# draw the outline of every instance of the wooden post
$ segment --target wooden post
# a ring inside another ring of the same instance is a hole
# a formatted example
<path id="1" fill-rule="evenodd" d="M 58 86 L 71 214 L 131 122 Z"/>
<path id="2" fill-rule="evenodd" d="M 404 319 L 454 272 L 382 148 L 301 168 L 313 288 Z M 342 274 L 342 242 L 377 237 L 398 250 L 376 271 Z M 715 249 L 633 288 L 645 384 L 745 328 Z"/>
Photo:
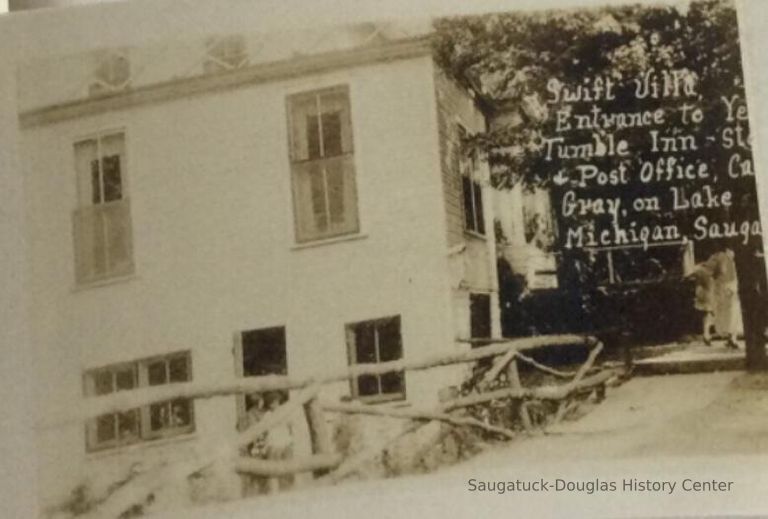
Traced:
<path id="1" fill-rule="evenodd" d="M 509 362 L 507 366 L 507 375 L 510 389 L 518 390 L 522 388 L 516 356 L 514 356 Z M 524 429 L 527 431 L 531 431 L 533 427 L 530 417 L 528 406 L 528 402 L 524 400 L 520 400 L 518 410 L 520 419 Z M 509 403 L 514 405 L 514 400 Z"/>
<path id="2" fill-rule="evenodd" d="M 317 455 L 333 455 L 335 451 L 331 431 L 324 417 L 323 410 L 316 397 L 308 401 L 304 406 L 305 413 L 307 420 L 312 446 L 313 453 Z M 327 473 L 328 469 L 318 469 L 313 472 L 315 477 L 320 477 Z"/>
<path id="3" fill-rule="evenodd" d="M 517 357 L 515 355 L 509 362 L 507 366 L 507 374 L 510 388 L 517 389 L 522 388 L 522 384 L 520 379 L 517 361 Z"/>

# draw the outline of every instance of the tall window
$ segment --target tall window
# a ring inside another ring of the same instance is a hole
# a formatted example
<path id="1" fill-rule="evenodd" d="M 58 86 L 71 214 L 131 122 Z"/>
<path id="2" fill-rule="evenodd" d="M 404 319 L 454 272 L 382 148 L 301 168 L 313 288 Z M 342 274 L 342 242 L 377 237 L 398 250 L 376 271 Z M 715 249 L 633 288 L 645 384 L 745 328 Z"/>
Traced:
<path id="1" fill-rule="evenodd" d="M 373 364 L 397 360 L 402 358 L 403 353 L 401 335 L 400 316 L 367 321 L 347 325 L 347 338 L 350 361 L 350 365 L 363 364 Z M 405 398 L 405 381 L 403 372 L 392 372 L 379 375 L 362 375 L 353 380 L 351 385 L 353 397 L 366 401 L 384 401 L 401 399 Z"/>
<path id="2" fill-rule="evenodd" d="M 78 206 L 73 215 L 77 283 L 82 284 L 132 273 L 134 268 L 133 260 L 130 209 L 125 191 L 125 141 L 123 132 L 101 134 L 75 143 L 74 147 L 78 194 Z"/>
<path id="3" fill-rule="evenodd" d="M 354 167 L 349 96 L 348 88 L 341 86 L 313 92 L 295 95 L 288 98 L 293 194 L 297 242 L 304 242 L 358 232 L 359 228 Z"/>
<path id="4" fill-rule="evenodd" d="M 142 441 L 150 440 L 187 433 L 194 430 L 193 404 L 190 399 L 177 399 L 117 413 L 104 414 L 86 424 L 86 443 L 89 450 L 97 450 L 118 447 Z M 88 371 L 84 377 L 86 396 L 99 396 L 121 391 L 128 391 L 141 387 L 161 385 L 178 382 L 186 382 L 191 380 L 191 361 L 189 352 L 185 352 L 127 363 L 118 364 Z"/>
<path id="5" fill-rule="evenodd" d="M 464 152 L 460 147 L 459 160 L 459 168 L 461 176 L 464 213 L 465 219 L 465 229 L 485 236 L 485 225 L 483 209 L 483 200 L 482 187 L 476 178 L 478 167 L 478 162 L 476 153 L 472 152 Z M 467 137 L 467 132 L 463 126 L 458 125 L 457 130 L 459 138 L 459 146 L 461 146 Z"/>

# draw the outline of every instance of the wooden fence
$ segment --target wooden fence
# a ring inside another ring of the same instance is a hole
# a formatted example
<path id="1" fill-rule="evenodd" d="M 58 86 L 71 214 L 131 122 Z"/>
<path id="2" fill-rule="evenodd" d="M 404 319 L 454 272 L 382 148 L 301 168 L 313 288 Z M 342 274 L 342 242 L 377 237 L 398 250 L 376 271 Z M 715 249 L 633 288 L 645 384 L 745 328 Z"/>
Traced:
<path id="1" fill-rule="evenodd" d="M 556 335 L 506 340 L 470 339 L 459 342 L 486 344 L 461 353 L 439 355 L 416 361 L 399 360 L 375 364 L 359 364 L 340 371 L 309 379 L 297 379 L 286 376 L 251 377 L 219 384 L 179 383 L 87 399 L 72 420 L 87 420 L 102 415 L 179 398 L 202 399 L 231 395 L 294 390 L 288 401 L 239 433 L 235 442 L 210 452 L 205 458 L 169 465 L 138 475 L 98 506 L 98 517 L 117 516 L 134 503 L 137 496 L 157 491 L 171 478 L 185 478 L 221 463 L 242 474 L 271 478 L 307 473 L 313 473 L 317 483 L 335 483 L 349 476 L 393 443 L 428 423 L 436 421 L 459 427 L 473 427 L 503 439 L 511 439 L 520 434 L 505 426 L 478 419 L 465 412 L 466 408 L 493 401 L 506 400 L 519 404 L 520 420 L 526 429 L 533 428 L 527 408 L 531 401 L 551 401 L 559 403 L 554 420 L 562 420 L 574 395 L 596 390 L 603 391 L 606 383 L 616 373 L 598 368 L 595 363 L 603 345 L 594 338 L 575 335 Z M 320 390 L 324 385 L 368 375 L 426 370 L 442 366 L 475 362 L 483 359 L 493 359 L 473 384 L 471 391 L 428 408 L 378 406 L 352 402 L 328 402 L 320 399 Z M 335 450 L 331 432 L 325 413 L 380 416 L 411 421 L 395 437 L 363 449 L 345 458 Z M 263 459 L 243 455 L 243 450 L 272 429 L 289 421 L 301 410 L 306 417 L 312 443 L 312 455 L 283 460 Z M 552 346 L 580 346 L 589 348 L 587 359 L 574 371 L 562 371 L 535 361 L 524 352 Z M 518 363 L 522 363 L 565 382 L 537 387 L 524 387 L 520 380 Z M 506 373 L 506 383 L 499 387 L 498 378 Z"/>

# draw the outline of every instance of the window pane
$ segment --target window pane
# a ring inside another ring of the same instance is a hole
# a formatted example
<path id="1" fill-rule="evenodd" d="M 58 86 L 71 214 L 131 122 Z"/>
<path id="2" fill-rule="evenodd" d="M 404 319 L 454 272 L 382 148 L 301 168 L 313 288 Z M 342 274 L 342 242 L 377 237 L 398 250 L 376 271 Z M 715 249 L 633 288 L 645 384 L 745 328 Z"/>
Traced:
<path id="1" fill-rule="evenodd" d="M 174 357 L 168 361 L 170 382 L 184 382 L 190 380 L 188 369 L 187 356 L 181 356 L 179 357 Z"/>
<path id="2" fill-rule="evenodd" d="M 111 274 L 126 274 L 133 271 L 132 250 L 132 241 L 129 208 L 124 204 L 103 205 L 98 210 L 104 223 L 104 227 L 101 239 L 106 249 L 107 268 Z"/>
<path id="3" fill-rule="evenodd" d="M 99 161 L 96 159 L 92 160 L 90 165 L 91 177 L 91 192 L 92 194 L 91 201 L 94 205 L 102 202 L 101 179 L 101 175 L 99 167 Z"/>
<path id="4" fill-rule="evenodd" d="M 366 363 L 373 363 L 377 362 L 377 358 L 375 344 L 375 333 L 374 326 L 369 323 L 362 323 L 355 326 L 355 351 L 356 355 L 355 359 L 357 364 Z"/>
<path id="5" fill-rule="evenodd" d="M 346 88 L 340 88 L 320 95 L 320 110 L 323 115 L 323 136 L 325 140 L 324 145 L 325 151 L 324 156 L 329 157 L 353 152 L 350 118 L 349 94 Z"/>
<path id="6" fill-rule="evenodd" d="M 147 368 L 149 385 L 158 385 L 167 383 L 166 368 L 166 361 L 160 360 L 149 364 Z"/>
<path id="7" fill-rule="evenodd" d="M 132 389 L 136 386 L 135 375 L 135 370 L 131 367 L 130 368 L 126 368 L 116 371 L 116 386 L 117 390 L 127 390 Z"/>
<path id="8" fill-rule="evenodd" d="M 138 439 L 140 435 L 140 427 L 138 410 L 132 410 L 125 413 L 120 413 L 118 416 L 118 437 L 121 442 L 133 441 Z"/>
<path id="9" fill-rule="evenodd" d="M 102 138 L 100 144 L 100 149 L 102 164 L 102 174 L 103 190 L 104 194 L 103 201 L 108 202 L 118 200 L 122 198 L 122 162 L 124 154 L 124 138 L 123 134 L 113 134 Z"/>
<path id="10" fill-rule="evenodd" d="M 470 178 L 462 175 L 462 187 L 464 208 L 465 220 L 465 229 L 474 231 L 476 230 L 475 225 L 473 211 L 474 201 L 472 191 L 472 182 Z"/>
<path id="11" fill-rule="evenodd" d="M 476 224 L 476 231 L 481 234 L 485 234 L 485 227 L 483 211 L 483 206 L 482 189 L 479 183 L 473 181 L 474 208 L 475 212 Z"/>
<path id="12" fill-rule="evenodd" d="M 306 132 L 307 154 L 307 159 L 317 159 L 322 157 L 319 124 L 319 120 L 316 114 L 306 116 Z"/>
<path id="13" fill-rule="evenodd" d="M 93 376 L 94 391 L 95 395 L 101 395 L 110 393 L 114 391 L 113 380 L 113 376 L 112 372 L 108 370 L 103 370 L 105 371 L 97 372 L 91 376 Z"/>
<path id="14" fill-rule="evenodd" d="M 319 137 L 317 121 L 317 99 L 315 95 L 308 95 L 289 98 L 290 119 L 291 133 L 291 157 L 293 161 L 303 161 L 313 157 L 319 157 Z M 311 148 L 314 155 L 310 155 L 310 148 Z"/>
<path id="15" fill-rule="evenodd" d="M 395 318 L 378 323 L 379 343 L 379 350 L 380 360 L 383 362 L 396 360 L 402 358 L 402 351 L 400 329 L 400 322 L 399 318 Z"/>
<path id="16" fill-rule="evenodd" d="M 357 381 L 358 393 L 359 396 L 368 396 L 375 395 L 379 394 L 379 380 L 377 376 L 369 375 L 358 377 Z"/>
<path id="17" fill-rule="evenodd" d="M 310 178 L 311 202 L 312 211 L 314 224 L 314 228 L 319 231 L 326 231 L 328 224 L 328 216 L 326 206 L 326 194 L 325 173 L 324 168 L 320 165 L 313 164 L 309 169 Z"/>
<path id="18" fill-rule="evenodd" d="M 343 163 L 339 161 L 328 161 L 326 167 L 326 174 L 328 193 L 330 219 L 332 224 L 342 224 L 345 220 L 345 201 L 344 178 Z"/>
<path id="19" fill-rule="evenodd" d="M 97 146 L 95 139 L 82 141 L 75 144 L 75 158 L 77 177 L 78 199 L 80 207 L 100 202 L 99 176 L 98 169 Z"/>
<path id="20" fill-rule="evenodd" d="M 472 338 L 491 338 L 491 309 L 490 296 L 487 294 L 470 294 L 470 327 Z M 478 346 L 483 344 L 475 344 Z"/>
<path id="21" fill-rule="evenodd" d="M 341 155 L 343 152 L 342 146 L 341 123 L 341 112 L 335 112 L 331 113 L 322 113 L 323 157 L 331 157 Z"/>
<path id="22" fill-rule="evenodd" d="M 171 409 L 170 422 L 170 427 L 181 427 L 189 425 L 191 422 L 191 404 L 190 400 L 182 399 L 173 401 L 170 405 Z"/>
<path id="23" fill-rule="evenodd" d="M 96 420 L 96 440 L 98 444 L 114 440 L 115 438 L 115 429 L 116 419 L 114 414 L 100 416 Z"/>
<path id="24" fill-rule="evenodd" d="M 102 158 L 102 165 L 104 188 L 104 201 L 107 202 L 118 200 L 122 198 L 121 174 L 120 165 L 120 157 L 115 155 Z"/>
<path id="25" fill-rule="evenodd" d="M 150 427 L 152 431 L 157 431 L 168 427 L 170 423 L 170 403 L 168 402 L 157 404 L 150 405 Z"/>
<path id="26" fill-rule="evenodd" d="M 400 394 L 404 393 L 403 372 L 395 372 L 393 373 L 388 373 L 381 375 L 381 390 L 382 394 Z"/>

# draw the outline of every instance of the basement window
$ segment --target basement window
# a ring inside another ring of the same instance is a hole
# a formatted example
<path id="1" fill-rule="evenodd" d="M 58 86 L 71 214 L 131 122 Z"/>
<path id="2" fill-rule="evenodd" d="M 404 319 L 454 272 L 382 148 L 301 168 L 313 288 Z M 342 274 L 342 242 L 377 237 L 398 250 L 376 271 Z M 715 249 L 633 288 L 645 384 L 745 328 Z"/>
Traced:
<path id="1" fill-rule="evenodd" d="M 403 353 L 400 316 L 392 317 L 349 324 L 346 328 L 349 357 L 350 365 L 358 365 L 362 364 L 371 365 L 402 359 Z M 365 402 L 379 402 L 405 399 L 405 382 L 404 371 L 379 374 L 361 375 L 351 381 L 351 389 L 353 397 Z"/>
<path id="2" fill-rule="evenodd" d="M 104 414 L 86 423 L 86 445 L 89 452 L 125 446 L 135 443 L 188 433 L 194 431 L 194 420 L 193 405 L 191 399 L 176 399 L 115 413 Z M 87 371 L 84 376 L 85 396 L 101 396 L 123 391 L 130 391 L 138 388 L 192 381 L 190 352 L 182 352 L 159 357 L 112 365 Z"/>

